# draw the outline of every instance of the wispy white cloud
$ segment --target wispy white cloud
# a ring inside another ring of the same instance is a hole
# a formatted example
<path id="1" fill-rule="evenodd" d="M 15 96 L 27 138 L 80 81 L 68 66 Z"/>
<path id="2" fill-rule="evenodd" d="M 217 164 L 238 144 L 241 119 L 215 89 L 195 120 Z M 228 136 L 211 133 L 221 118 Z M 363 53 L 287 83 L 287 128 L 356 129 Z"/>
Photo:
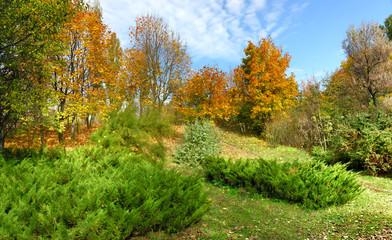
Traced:
<path id="1" fill-rule="evenodd" d="M 192 56 L 194 60 L 203 59 L 209 59 L 210 63 L 222 60 L 229 62 L 239 62 L 241 58 L 243 49 L 246 45 L 247 41 L 258 42 L 259 38 L 270 35 L 274 38 L 282 34 L 290 27 L 292 14 L 303 11 L 307 5 L 300 3 L 289 5 L 287 1 L 277 0 L 211 0 L 207 1 L 189 0 L 135 0 L 131 1 L 127 0 L 100 0 L 103 11 L 104 20 L 118 35 L 122 44 L 124 47 L 129 45 L 129 27 L 134 25 L 136 17 L 150 13 L 164 18 L 168 23 L 188 44 Z"/>
<path id="2" fill-rule="evenodd" d="M 290 9 L 291 13 L 297 13 L 301 12 L 308 7 L 309 3 L 310 2 L 304 2 L 302 3 L 295 3 L 292 5 L 291 5 Z"/>
<path id="3" fill-rule="evenodd" d="M 229 13 L 240 16 L 243 12 L 243 8 L 245 7 L 246 2 L 243 0 L 227 0 L 226 3 L 226 8 L 227 8 Z"/>
<path id="4" fill-rule="evenodd" d="M 250 8 L 257 10 L 261 10 L 264 9 L 264 8 L 266 5 L 267 0 L 251 0 L 250 3 Z"/>
<path id="5" fill-rule="evenodd" d="M 269 23 L 278 21 L 281 16 L 284 12 L 285 10 L 284 6 L 286 1 L 284 0 L 275 0 L 270 4 L 272 5 L 271 9 L 265 16 L 265 20 Z"/>

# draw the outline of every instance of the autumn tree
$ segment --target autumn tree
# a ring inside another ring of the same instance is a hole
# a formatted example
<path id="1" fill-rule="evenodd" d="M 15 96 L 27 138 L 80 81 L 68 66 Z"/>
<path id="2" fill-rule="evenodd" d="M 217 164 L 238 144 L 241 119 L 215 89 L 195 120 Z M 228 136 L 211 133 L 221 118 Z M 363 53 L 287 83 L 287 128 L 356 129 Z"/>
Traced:
<path id="1" fill-rule="evenodd" d="M 227 74 L 216 67 L 204 66 L 203 68 L 192 73 L 190 77 L 186 82 L 183 87 L 178 109 L 179 113 L 183 115 L 187 118 L 195 119 L 196 118 L 223 119 L 228 118 L 234 114 L 236 109 L 233 106 L 234 99 L 230 97 L 228 78 Z"/>
<path id="2" fill-rule="evenodd" d="M 247 126 L 258 132 L 263 131 L 265 122 L 275 113 L 284 111 L 294 106 L 295 98 L 298 94 L 297 85 L 294 79 L 294 75 L 287 76 L 286 72 L 291 58 L 287 53 L 283 55 L 281 48 L 276 47 L 271 38 L 262 38 L 257 47 L 251 41 L 244 50 L 245 56 L 242 60 L 242 64 L 234 72 L 235 86 L 232 90 L 236 93 L 237 104 L 240 110 L 237 118 L 243 129 Z"/>
<path id="3" fill-rule="evenodd" d="M 124 102 L 126 86 L 127 83 L 123 76 L 124 56 L 124 52 L 121 46 L 120 41 L 114 32 L 108 32 L 109 35 L 107 40 L 108 52 L 107 51 L 108 70 L 111 75 L 110 81 L 105 81 L 105 87 L 104 85 L 105 93 L 105 98 L 110 105 L 110 111 L 122 105 Z"/>
<path id="4" fill-rule="evenodd" d="M 348 68 L 352 74 L 351 83 L 360 89 L 364 89 L 367 93 L 372 104 L 377 108 L 377 97 L 388 92 L 392 87 L 391 73 L 392 69 L 391 55 L 392 53 L 392 44 L 386 36 L 384 31 L 375 23 L 369 23 L 367 24 L 363 22 L 361 27 L 357 29 L 352 24 L 346 32 L 346 38 L 343 42 L 342 45 L 348 58 Z"/>
<path id="5" fill-rule="evenodd" d="M 50 78 L 50 64 L 48 64 L 46 54 L 52 47 L 58 43 L 54 37 L 63 25 L 72 14 L 75 6 L 69 0 L 22 0 L 10 1 L 6 0 L 1 2 L 0 7 L 0 40 L 1 44 L 0 49 L 0 152 L 3 151 L 6 138 L 10 136 L 18 123 L 27 121 L 27 116 L 35 109 L 41 109 L 47 106 L 48 82 Z"/>
<path id="6" fill-rule="evenodd" d="M 323 94 L 325 97 L 326 108 L 329 108 L 331 113 L 335 114 L 344 115 L 349 113 L 358 112 L 365 110 L 369 104 L 369 98 L 366 89 L 361 85 L 353 84 L 354 78 L 353 73 L 351 69 L 351 63 L 348 61 L 342 61 L 341 66 L 332 73 L 325 77 L 323 80 L 324 89 Z"/>
<path id="7" fill-rule="evenodd" d="M 121 55 L 118 41 L 114 33 L 109 32 L 107 27 L 102 21 L 102 17 L 98 7 L 88 7 L 75 14 L 71 21 L 67 24 L 62 33 L 61 37 L 66 47 L 63 55 L 59 56 L 62 60 L 62 65 L 58 67 L 54 74 L 53 88 L 58 94 L 58 114 L 59 123 L 63 125 L 66 119 L 70 117 L 72 121 L 71 138 L 74 139 L 75 133 L 75 125 L 77 117 L 85 118 L 89 127 L 89 116 L 99 115 L 104 116 L 116 106 L 120 104 L 118 98 L 123 99 L 117 90 L 123 85 L 119 81 L 119 72 L 121 65 Z M 62 130 L 64 126 L 60 126 L 59 141 L 62 142 L 63 138 Z"/>
<path id="8" fill-rule="evenodd" d="M 166 101 L 170 100 L 173 95 L 178 89 L 189 69 L 190 65 L 190 61 L 186 46 L 182 41 L 179 35 L 174 33 L 163 19 L 149 15 L 136 18 L 136 25 L 130 28 L 130 34 L 131 48 L 126 51 L 126 71 L 128 76 L 129 86 L 129 98 L 132 102 L 134 96 L 138 102 L 141 113 L 143 108 L 149 105 L 151 106 L 162 107 Z"/>

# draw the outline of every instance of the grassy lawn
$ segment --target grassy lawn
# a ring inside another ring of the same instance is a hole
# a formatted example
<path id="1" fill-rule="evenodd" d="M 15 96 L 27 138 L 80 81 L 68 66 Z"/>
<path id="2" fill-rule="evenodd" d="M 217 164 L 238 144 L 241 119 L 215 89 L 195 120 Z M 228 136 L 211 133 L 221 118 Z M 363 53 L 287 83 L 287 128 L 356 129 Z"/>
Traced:
<path id="1" fill-rule="evenodd" d="M 230 132 L 219 129 L 217 131 L 219 139 L 222 145 L 222 152 L 221 156 L 234 159 L 243 158 L 258 158 L 260 157 L 266 159 L 276 159 L 284 161 L 303 160 L 309 160 L 310 158 L 309 154 L 303 150 L 290 147 L 282 146 L 272 146 L 266 142 L 260 139 L 253 136 L 249 136 Z"/>
<path id="2" fill-rule="evenodd" d="M 319 210 L 310 210 L 276 199 L 265 198 L 258 195 L 250 195 L 244 190 L 221 186 L 205 181 L 205 188 L 209 191 L 210 211 L 196 224 L 191 226 L 176 234 L 168 234 L 164 232 L 151 232 L 143 237 L 136 237 L 132 239 L 376 239 L 372 236 L 382 236 L 386 239 L 392 239 L 392 177 L 376 177 L 359 174 L 358 179 L 363 186 L 364 190 L 360 196 L 347 204 Z M 280 146 L 274 147 L 257 138 L 229 132 L 218 129 L 218 133 L 222 148 L 221 156 L 235 160 L 239 158 L 252 158 L 261 157 L 267 159 L 278 159 L 282 161 L 304 160 L 308 162 L 311 158 L 306 151 L 289 147 Z M 176 139 L 165 139 L 165 145 L 169 147 L 169 157 L 166 168 L 173 168 L 187 175 L 196 174 L 204 178 L 202 167 L 193 168 L 184 164 L 173 163 L 171 154 L 179 142 L 183 128 L 177 127 Z"/>
<path id="3" fill-rule="evenodd" d="M 275 199 L 270 199 L 259 196 L 251 196 L 242 190 L 219 186 L 206 182 L 206 188 L 210 190 L 211 209 L 198 224 L 194 225 L 179 233 L 172 235 L 167 235 L 163 233 L 151 233 L 144 239 L 370 239 L 376 235 L 383 236 L 387 239 L 392 239 L 392 179 L 388 178 L 359 175 L 359 179 L 365 190 L 359 197 L 345 205 L 332 207 L 320 210 L 309 210 Z M 270 147 L 260 139 L 218 130 L 220 140 L 223 147 L 222 156 L 235 159 L 243 157 L 247 158 L 252 157 L 275 158 L 287 161 L 298 159 L 303 160 L 309 160 L 310 156 L 304 151 L 289 147 Z M 187 174 L 202 174 L 202 168 L 191 168 L 187 166 L 174 164 L 169 162 L 168 166 L 183 171 Z"/>

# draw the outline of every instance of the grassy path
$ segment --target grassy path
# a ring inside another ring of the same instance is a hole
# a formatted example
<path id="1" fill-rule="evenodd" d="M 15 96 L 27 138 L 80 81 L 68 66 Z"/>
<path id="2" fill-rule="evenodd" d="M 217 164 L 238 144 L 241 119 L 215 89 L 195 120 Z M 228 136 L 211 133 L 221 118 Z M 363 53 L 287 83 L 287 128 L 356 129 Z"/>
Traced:
<path id="1" fill-rule="evenodd" d="M 243 135 L 236 133 L 228 132 L 221 129 L 217 130 L 218 137 L 222 145 L 222 151 L 221 156 L 228 158 L 236 159 L 241 158 L 254 158 L 259 157 L 267 159 L 276 159 L 284 161 L 303 160 L 309 160 L 310 158 L 309 154 L 306 151 L 290 147 L 280 146 L 271 147 L 269 144 L 260 139 L 253 136 L 249 136 Z"/>
<path id="2" fill-rule="evenodd" d="M 181 232 L 173 235 L 167 235 L 163 233 L 152 233 L 141 239 L 392 239 L 392 179 L 360 175 L 359 180 L 364 186 L 365 190 L 359 197 L 343 206 L 336 206 L 315 211 L 303 209 L 298 206 L 275 199 L 270 199 L 259 196 L 251 196 L 242 190 L 225 187 L 219 187 L 209 182 L 205 183 L 210 192 L 211 208 L 208 214 L 197 224 L 188 228 Z M 258 138 L 241 135 L 218 130 L 218 135 L 223 148 L 221 155 L 231 159 L 261 157 L 268 159 L 275 158 L 283 161 L 302 160 L 310 160 L 311 158 L 305 151 L 293 148 L 280 146 L 276 147 L 270 147 L 264 142 Z M 169 163 L 170 167 L 175 168 L 188 174 L 198 174 L 202 177 L 202 169 Z M 175 148 L 175 143 L 172 142 L 171 148 Z"/>

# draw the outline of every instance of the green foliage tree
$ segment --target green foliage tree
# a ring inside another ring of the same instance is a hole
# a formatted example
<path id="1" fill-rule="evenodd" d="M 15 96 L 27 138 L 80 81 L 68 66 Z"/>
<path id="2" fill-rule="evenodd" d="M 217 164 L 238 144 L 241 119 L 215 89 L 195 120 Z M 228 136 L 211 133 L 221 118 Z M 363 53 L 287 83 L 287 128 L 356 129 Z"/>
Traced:
<path id="1" fill-rule="evenodd" d="M 53 0 L 42 1 L 34 0 L 18 0 L 12 1 L 6 0 L 1 2 L 0 9 L 0 40 L 1 44 L 0 49 L 0 152 L 3 151 L 6 138 L 11 134 L 17 123 L 26 120 L 26 117 L 38 108 L 39 111 L 46 107 L 48 94 L 48 81 L 50 78 L 50 64 L 48 64 L 46 53 L 52 49 L 57 42 L 53 37 L 60 29 L 64 23 L 72 13 L 73 4 L 68 0 L 61 0 L 57 1 Z"/>
<path id="2" fill-rule="evenodd" d="M 385 19 L 384 23 L 385 24 L 380 27 L 385 31 L 387 36 L 390 41 L 392 41 L 392 14 L 387 18 Z"/>

